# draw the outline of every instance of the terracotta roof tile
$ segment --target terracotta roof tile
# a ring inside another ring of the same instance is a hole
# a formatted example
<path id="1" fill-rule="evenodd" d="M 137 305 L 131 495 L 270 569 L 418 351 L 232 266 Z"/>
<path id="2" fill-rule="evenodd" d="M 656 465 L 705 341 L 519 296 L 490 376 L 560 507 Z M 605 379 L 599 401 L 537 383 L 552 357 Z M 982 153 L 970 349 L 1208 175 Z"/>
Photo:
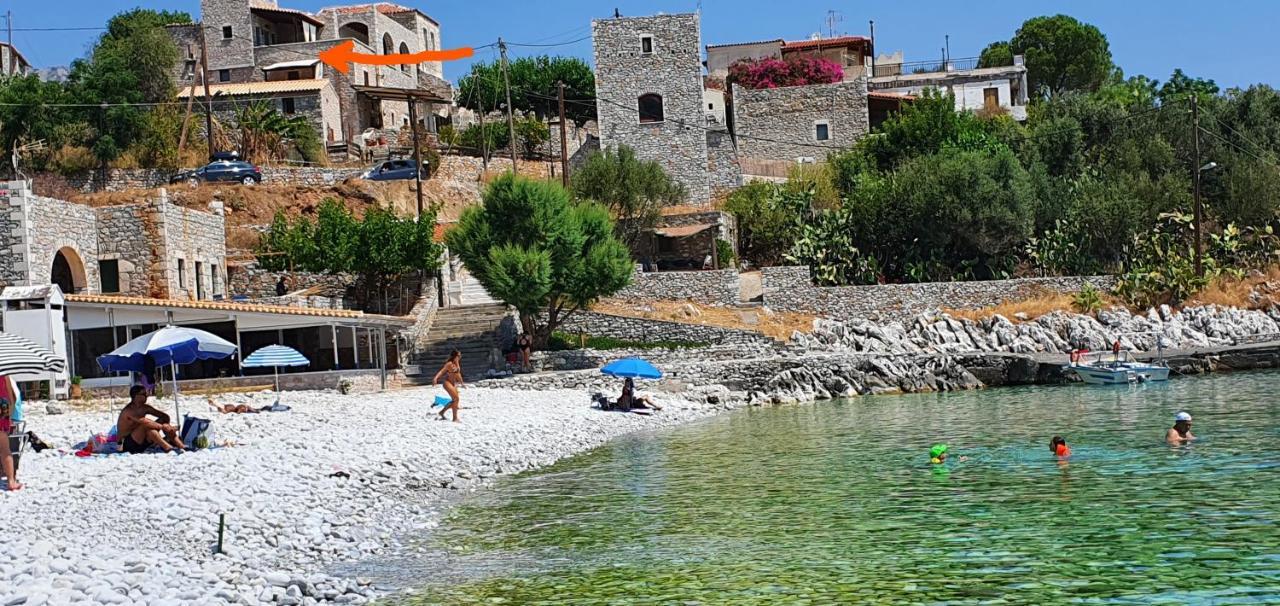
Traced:
<path id="1" fill-rule="evenodd" d="M 783 50 L 797 50 L 818 47 L 832 47 L 847 46 L 855 44 L 861 44 L 869 42 L 869 38 L 862 36 L 844 36 L 840 37 L 813 40 L 791 41 L 784 41 L 782 46 Z"/>
<path id="2" fill-rule="evenodd" d="M 353 310 L 296 307 L 220 301 L 169 299 L 107 295 L 80 294 L 69 294 L 64 297 L 68 303 L 79 303 L 159 307 L 174 309 L 192 309 L 252 313 L 256 313 L 350 319 L 378 319 L 403 323 L 411 323 L 406 318 L 368 314 Z"/>
<path id="3" fill-rule="evenodd" d="M 318 91 L 324 88 L 329 81 L 325 79 L 303 79 L 301 80 L 283 80 L 277 81 L 211 84 L 209 88 L 212 95 L 226 95 L 235 96 L 239 95 Z M 186 87 L 178 91 L 177 98 L 184 99 L 190 96 L 193 87 Z M 196 95 L 201 97 L 204 93 L 203 85 L 194 87 Z"/>
<path id="4" fill-rule="evenodd" d="M 387 2 L 380 2 L 376 3 L 368 3 L 364 4 L 329 7 L 322 9 L 321 12 L 330 12 L 338 14 L 355 14 L 369 11 L 372 8 L 376 8 L 379 13 L 386 14 L 392 14 L 415 11 L 415 9 Z"/>

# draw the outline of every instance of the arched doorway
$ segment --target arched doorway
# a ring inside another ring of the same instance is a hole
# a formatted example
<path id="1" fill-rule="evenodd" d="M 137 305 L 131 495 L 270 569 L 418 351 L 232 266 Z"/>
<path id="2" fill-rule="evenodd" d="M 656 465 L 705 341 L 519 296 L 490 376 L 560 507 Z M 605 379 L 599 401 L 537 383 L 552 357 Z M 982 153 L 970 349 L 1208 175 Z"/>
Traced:
<path id="1" fill-rule="evenodd" d="M 357 22 L 353 22 L 342 25 L 339 29 L 339 38 L 352 38 L 366 45 L 370 45 L 369 30 L 365 24 Z"/>
<path id="2" fill-rule="evenodd" d="M 50 282 L 59 286 L 67 294 L 83 292 L 87 286 L 87 282 L 83 262 L 79 254 L 72 247 L 63 247 L 56 252 L 53 260 L 50 277 Z"/>

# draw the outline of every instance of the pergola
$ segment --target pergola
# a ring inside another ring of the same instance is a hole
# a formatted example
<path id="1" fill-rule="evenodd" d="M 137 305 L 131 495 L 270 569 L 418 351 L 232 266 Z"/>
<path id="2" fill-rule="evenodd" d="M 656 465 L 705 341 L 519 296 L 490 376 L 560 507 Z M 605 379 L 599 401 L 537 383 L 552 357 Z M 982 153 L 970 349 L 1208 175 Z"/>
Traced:
<path id="1" fill-rule="evenodd" d="M 354 368 L 367 366 L 379 369 L 383 388 L 386 388 L 388 361 L 387 331 L 408 327 L 413 321 L 404 318 L 371 314 L 350 310 L 276 306 L 222 301 L 184 300 L 98 295 L 67 295 L 65 303 L 71 350 L 77 350 L 77 332 L 98 329 L 110 329 L 112 342 L 97 344 L 92 356 L 101 355 L 96 349 L 119 346 L 153 326 L 174 325 L 199 326 L 231 323 L 235 344 L 241 347 L 243 333 L 268 333 L 265 339 L 276 343 L 283 339 L 285 330 L 315 329 L 317 336 L 328 333 L 331 351 L 303 351 L 314 362 L 321 356 L 332 354 L 334 370 L 340 369 L 339 346 L 344 336 L 349 335 Z M 360 336 L 363 332 L 368 345 L 361 362 Z M 249 353 L 241 348 L 235 364 L 239 371 L 239 360 Z M 270 331 L 276 331 L 277 338 L 271 338 Z"/>

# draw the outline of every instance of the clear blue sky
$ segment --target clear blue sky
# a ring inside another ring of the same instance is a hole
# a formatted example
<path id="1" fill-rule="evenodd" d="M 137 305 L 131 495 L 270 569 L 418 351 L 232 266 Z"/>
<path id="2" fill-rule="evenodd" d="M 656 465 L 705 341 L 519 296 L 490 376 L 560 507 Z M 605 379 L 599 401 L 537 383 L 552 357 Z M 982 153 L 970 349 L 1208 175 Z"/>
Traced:
<path id="1" fill-rule="evenodd" d="M 1223 88 L 1261 82 L 1280 87 L 1280 45 L 1274 40 L 1280 20 L 1280 2 L 1273 0 L 1235 0 L 1217 3 L 1200 0 L 1044 0 L 956 2 L 887 0 L 847 2 L 800 0 L 703 0 L 702 7 L 703 44 L 775 38 L 800 39 L 824 28 L 827 11 L 833 8 L 843 13 L 837 32 L 865 35 L 869 18 L 875 21 L 878 51 L 904 50 L 907 61 L 939 58 L 946 34 L 950 34 L 952 57 L 975 56 L 990 41 L 1009 38 L 1023 20 L 1033 16 L 1063 12 L 1098 26 L 1108 37 L 1115 60 L 1128 75 L 1143 74 L 1164 81 L 1176 66 L 1192 75 L 1214 79 Z M 440 22 L 445 46 L 484 45 L 501 36 L 512 42 L 563 42 L 589 35 L 591 18 L 610 16 L 615 5 L 626 15 L 695 11 L 698 0 L 510 0 L 425 2 L 409 0 L 398 3 L 419 8 Z M 0 9 L 13 10 L 16 28 L 101 26 L 112 14 L 137 6 L 186 11 L 197 17 L 200 0 L 3 0 Z M 64 65 L 85 53 L 97 32 L 19 32 L 14 33 L 15 44 L 38 67 Z M 590 60 L 590 38 L 573 44 L 543 49 L 513 48 L 513 55 L 548 53 L 577 55 Z M 356 3 L 339 0 L 280 0 L 281 6 L 313 11 L 325 6 Z M 454 80 L 466 71 L 467 62 L 446 63 L 446 78 Z M 493 51 L 483 50 L 476 56 L 487 60 Z"/>

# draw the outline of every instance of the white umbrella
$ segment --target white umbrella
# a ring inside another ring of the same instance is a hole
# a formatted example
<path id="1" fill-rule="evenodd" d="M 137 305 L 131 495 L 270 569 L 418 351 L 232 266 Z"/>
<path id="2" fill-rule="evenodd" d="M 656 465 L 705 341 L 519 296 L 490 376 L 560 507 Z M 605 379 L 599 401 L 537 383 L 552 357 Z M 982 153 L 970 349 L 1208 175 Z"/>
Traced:
<path id="1" fill-rule="evenodd" d="M 269 345 L 257 350 L 243 360 L 241 365 L 245 367 L 274 367 L 276 399 L 278 404 L 280 391 L 279 384 L 278 372 L 280 366 L 289 367 L 304 366 L 309 365 L 309 360 L 295 349 L 281 345 Z"/>
<path id="2" fill-rule="evenodd" d="M 156 367 L 170 365 L 174 392 L 176 420 L 181 423 L 176 372 L 176 365 L 207 359 L 224 359 L 236 353 L 235 345 L 211 333 L 197 329 L 170 325 L 134 339 L 110 353 L 98 357 L 99 365 L 106 371 L 125 371 L 142 372 L 146 370 L 149 357 Z"/>

